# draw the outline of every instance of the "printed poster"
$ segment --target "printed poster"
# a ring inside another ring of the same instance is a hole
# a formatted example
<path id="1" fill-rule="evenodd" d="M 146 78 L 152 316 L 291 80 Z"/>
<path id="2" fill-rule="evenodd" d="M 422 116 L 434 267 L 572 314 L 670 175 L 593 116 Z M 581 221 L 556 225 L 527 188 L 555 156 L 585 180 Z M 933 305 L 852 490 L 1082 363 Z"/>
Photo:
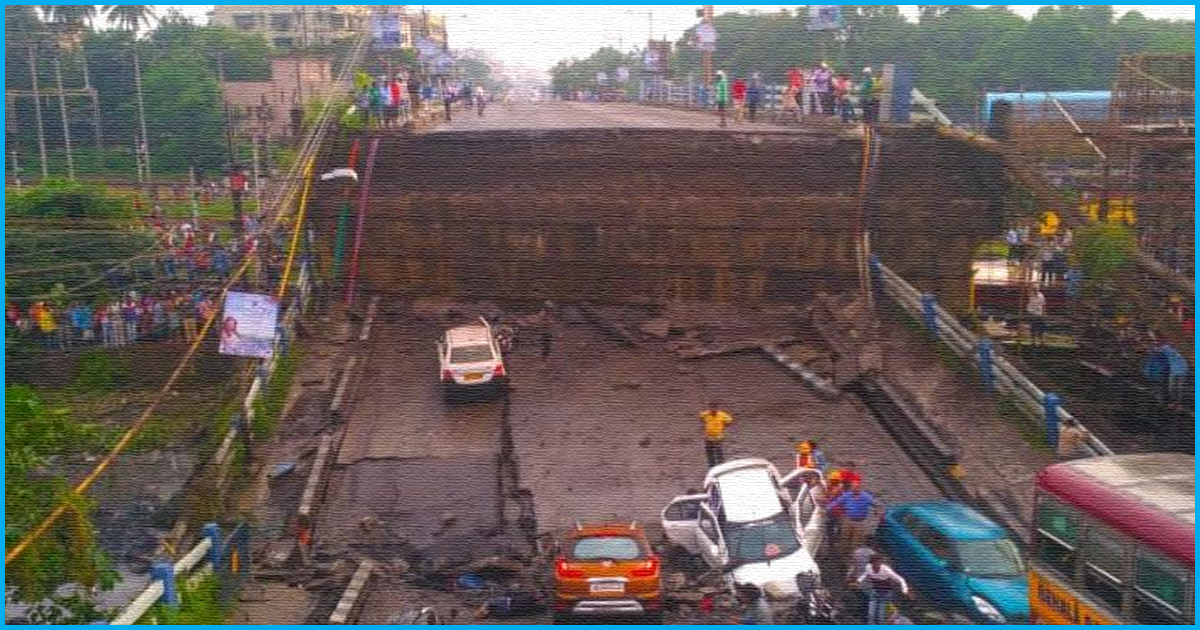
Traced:
<path id="1" fill-rule="evenodd" d="M 229 355 L 267 359 L 272 356 L 279 312 L 279 303 L 274 296 L 249 293 L 229 292 L 225 300 L 224 309 L 220 323 L 220 340 L 219 353 Z"/>

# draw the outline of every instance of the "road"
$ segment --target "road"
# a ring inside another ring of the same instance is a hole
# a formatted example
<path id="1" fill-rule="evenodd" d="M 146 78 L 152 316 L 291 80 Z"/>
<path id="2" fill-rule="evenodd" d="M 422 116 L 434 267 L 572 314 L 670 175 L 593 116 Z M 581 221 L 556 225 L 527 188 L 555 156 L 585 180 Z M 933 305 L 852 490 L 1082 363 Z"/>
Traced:
<path id="1" fill-rule="evenodd" d="M 714 130 L 719 128 L 717 114 L 663 107 L 648 107 L 644 105 L 621 103 L 599 103 L 564 101 L 548 101 L 539 103 L 489 104 L 481 117 L 474 110 L 456 109 L 452 114 L 452 121 L 429 129 L 426 133 L 499 130 L 605 129 L 624 128 L 649 129 L 695 129 Z M 745 131 L 750 130 L 787 133 L 802 133 L 802 128 L 768 124 L 763 117 L 755 124 L 730 122 L 727 128 L 732 131 Z"/>
<path id="2" fill-rule="evenodd" d="M 543 360 L 536 342 L 521 335 L 508 360 L 512 383 L 508 399 L 445 404 L 437 378 L 433 344 L 446 318 L 427 306 L 394 300 L 381 306 L 381 316 L 374 324 L 346 433 L 317 529 L 321 548 L 334 554 L 344 551 L 386 560 L 397 556 L 427 568 L 480 559 L 513 549 L 524 533 L 515 528 L 511 503 L 500 490 L 508 438 L 519 484 L 532 493 L 537 532 L 551 532 L 581 521 L 612 518 L 635 519 L 654 527 L 667 500 L 702 485 L 705 464 L 698 410 L 715 398 L 736 417 L 727 443 L 727 458 L 766 457 L 785 470 L 791 466 L 796 439 L 816 439 L 834 463 L 858 460 L 867 485 L 889 503 L 938 497 L 939 493 L 856 399 L 822 400 L 776 364 L 754 353 L 683 363 L 654 341 L 637 348 L 623 347 L 566 308 L 550 357 Z M 361 622 L 382 623 L 399 608 L 436 595 L 411 591 L 375 595 Z M 387 535 L 364 535 L 362 519 L 375 520 Z"/>

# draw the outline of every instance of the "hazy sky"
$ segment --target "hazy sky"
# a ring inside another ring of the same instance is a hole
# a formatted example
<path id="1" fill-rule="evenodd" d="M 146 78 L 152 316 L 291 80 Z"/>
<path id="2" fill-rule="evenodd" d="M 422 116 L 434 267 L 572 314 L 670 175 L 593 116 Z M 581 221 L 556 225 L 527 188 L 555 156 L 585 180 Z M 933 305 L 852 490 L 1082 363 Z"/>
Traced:
<path id="1" fill-rule="evenodd" d="M 553 5 L 549 6 L 507 5 L 423 5 L 435 12 L 445 14 L 451 47 L 483 49 L 503 62 L 528 68 L 547 69 L 559 60 L 573 56 L 582 57 L 603 45 L 622 46 L 626 49 L 644 43 L 650 32 L 652 12 L 654 36 L 675 39 L 696 22 L 695 10 L 699 5 Z M 1118 15 L 1135 9 L 1152 18 L 1195 19 L 1195 5 L 1114 5 Z M 716 5 L 716 13 L 753 10 L 773 12 L 786 5 Z M 203 18 L 212 5 L 168 5 L 158 7 L 160 14 L 168 8 L 177 8 L 190 15 Z M 1041 4 L 1010 7 L 1021 15 L 1032 15 Z M 901 11 L 913 18 L 917 13 L 917 5 L 901 5 Z"/>

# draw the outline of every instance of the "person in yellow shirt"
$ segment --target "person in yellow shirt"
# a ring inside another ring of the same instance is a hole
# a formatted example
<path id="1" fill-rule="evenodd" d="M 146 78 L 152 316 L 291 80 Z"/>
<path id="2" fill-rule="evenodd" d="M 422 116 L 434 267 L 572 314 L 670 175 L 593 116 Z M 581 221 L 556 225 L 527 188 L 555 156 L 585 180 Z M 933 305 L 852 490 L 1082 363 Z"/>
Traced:
<path id="1" fill-rule="evenodd" d="M 714 467 L 724 462 L 723 444 L 726 427 L 733 422 L 732 415 L 720 409 L 718 401 L 713 400 L 708 408 L 701 412 L 699 416 L 703 424 L 705 436 L 705 450 L 709 468 Z"/>

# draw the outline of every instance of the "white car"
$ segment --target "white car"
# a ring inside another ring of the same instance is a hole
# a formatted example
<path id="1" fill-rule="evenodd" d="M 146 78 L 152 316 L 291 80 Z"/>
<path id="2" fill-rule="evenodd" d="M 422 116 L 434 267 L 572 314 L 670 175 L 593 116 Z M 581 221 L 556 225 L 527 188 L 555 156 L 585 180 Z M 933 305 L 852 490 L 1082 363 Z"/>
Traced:
<path id="1" fill-rule="evenodd" d="M 662 512 L 662 525 L 668 540 L 692 553 L 700 555 L 710 567 L 723 570 L 730 586 L 753 585 L 776 597 L 793 597 L 799 595 L 801 586 L 820 586 L 820 571 L 813 557 L 824 546 L 825 514 L 801 479 L 807 473 L 821 476 L 817 470 L 800 469 L 781 479 L 774 465 L 763 459 L 752 458 L 733 461 L 712 468 L 705 478 L 705 493 L 675 497 Z M 789 487 L 796 487 L 796 499 L 792 498 Z"/>
<path id="2" fill-rule="evenodd" d="M 507 374 L 503 356 L 491 326 L 484 318 L 480 318 L 478 323 L 448 329 L 438 343 L 439 377 L 448 394 L 458 390 L 491 389 L 502 389 L 506 383 Z"/>

